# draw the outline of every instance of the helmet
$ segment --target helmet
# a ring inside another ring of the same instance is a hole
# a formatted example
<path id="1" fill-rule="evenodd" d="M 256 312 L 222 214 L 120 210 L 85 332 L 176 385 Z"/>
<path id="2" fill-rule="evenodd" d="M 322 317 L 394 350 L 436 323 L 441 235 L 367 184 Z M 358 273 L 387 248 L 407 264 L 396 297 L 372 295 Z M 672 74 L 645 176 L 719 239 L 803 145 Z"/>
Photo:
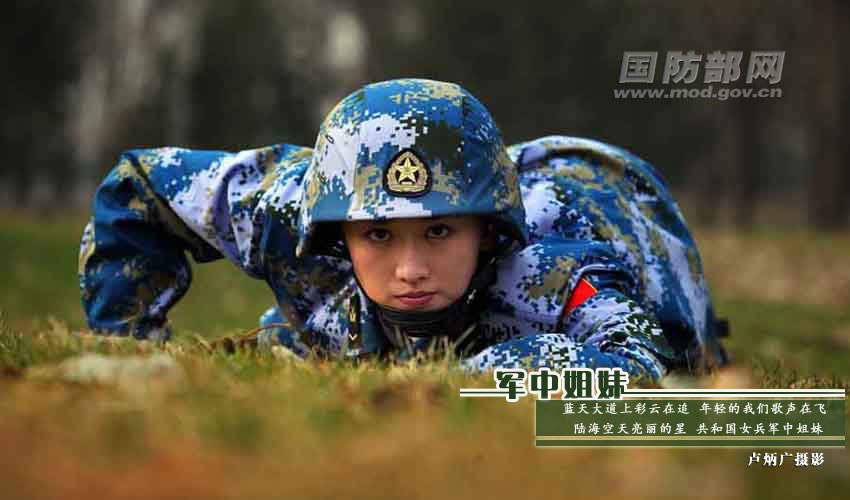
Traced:
<path id="1" fill-rule="evenodd" d="M 349 221 L 467 215 L 485 216 L 499 252 L 507 253 L 526 244 L 525 214 L 518 183 L 516 167 L 507 154 L 500 132 L 490 114 L 476 98 L 456 84 L 420 79 L 400 79 L 367 85 L 344 99 L 330 112 L 320 128 L 312 160 L 305 175 L 300 215 L 297 255 L 313 254 L 347 257 L 338 222 Z M 465 349 L 461 344 L 466 338 L 471 341 L 479 310 L 486 302 L 485 291 L 495 280 L 494 254 L 479 258 L 478 267 L 464 295 L 443 310 L 418 312 L 400 311 L 374 303 L 378 318 L 387 336 L 397 347 L 410 348 L 410 338 L 446 336 L 453 340 L 457 349 Z"/>
<path id="2" fill-rule="evenodd" d="M 305 175 L 299 223 L 298 257 L 307 254 L 346 256 L 337 231 L 328 230 L 327 222 L 464 215 L 488 215 L 501 240 L 497 248 L 509 251 L 526 243 L 525 216 L 518 184 L 516 167 L 508 156 L 498 128 L 486 108 L 470 93 L 456 84 L 420 79 L 399 79 L 367 85 L 342 100 L 329 114 L 320 128 L 311 163 Z"/>

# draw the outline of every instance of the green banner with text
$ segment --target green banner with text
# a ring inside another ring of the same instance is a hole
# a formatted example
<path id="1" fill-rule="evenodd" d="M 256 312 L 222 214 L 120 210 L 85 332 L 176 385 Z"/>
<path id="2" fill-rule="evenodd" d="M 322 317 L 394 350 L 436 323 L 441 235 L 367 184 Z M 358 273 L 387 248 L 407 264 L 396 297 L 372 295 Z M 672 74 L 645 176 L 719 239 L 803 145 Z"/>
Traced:
<path id="1" fill-rule="evenodd" d="M 752 398 L 738 397 L 734 399 L 656 398 L 623 399 L 614 401 L 537 400 L 535 408 L 535 437 L 537 446 L 631 446 L 712 447 L 806 447 L 813 448 L 845 446 L 845 399 L 789 399 L 767 398 L 754 394 Z"/>

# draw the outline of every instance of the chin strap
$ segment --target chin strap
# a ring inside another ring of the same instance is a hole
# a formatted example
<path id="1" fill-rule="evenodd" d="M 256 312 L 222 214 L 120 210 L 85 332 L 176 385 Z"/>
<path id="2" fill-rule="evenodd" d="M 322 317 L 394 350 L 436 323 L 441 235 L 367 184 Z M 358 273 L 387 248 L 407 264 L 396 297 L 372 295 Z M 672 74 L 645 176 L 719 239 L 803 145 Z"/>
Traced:
<path id="1" fill-rule="evenodd" d="M 495 281 L 496 277 L 495 258 L 481 259 L 487 263 L 478 267 L 464 295 L 447 307 L 436 311 L 405 311 L 382 306 L 374 303 L 380 323 L 386 335 L 396 347 L 409 350 L 414 342 L 422 338 L 431 338 L 446 337 L 456 346 L 460 346 L 470 337 L 476 326 L 487 290 Z"/>

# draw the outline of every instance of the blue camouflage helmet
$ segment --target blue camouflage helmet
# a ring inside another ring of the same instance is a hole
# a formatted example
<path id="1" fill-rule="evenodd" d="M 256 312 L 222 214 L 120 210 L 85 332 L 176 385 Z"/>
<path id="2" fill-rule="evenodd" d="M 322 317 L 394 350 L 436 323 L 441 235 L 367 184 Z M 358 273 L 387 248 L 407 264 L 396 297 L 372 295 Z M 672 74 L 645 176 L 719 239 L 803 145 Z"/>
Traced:
<path id="1" fill-rule="evenodd" d="M 508 251 L 526 245 L 525 215 L 518 183 L 516 167 L 507 154 L 500 131 L 487 109 L 472 95 L 457 84 L 421 79 L 399 79 L 367 85 L 344 98 L 328 115 L 320 127 L 312 161 L 305 176 L 296 255 L 313 254 L 344 255 L 338 232 L 326 230 L 339 226 L 321 223 L 349 221 L 432 217 L 454 215 L 489 215 L 501 240 L 499 247 Z"/>

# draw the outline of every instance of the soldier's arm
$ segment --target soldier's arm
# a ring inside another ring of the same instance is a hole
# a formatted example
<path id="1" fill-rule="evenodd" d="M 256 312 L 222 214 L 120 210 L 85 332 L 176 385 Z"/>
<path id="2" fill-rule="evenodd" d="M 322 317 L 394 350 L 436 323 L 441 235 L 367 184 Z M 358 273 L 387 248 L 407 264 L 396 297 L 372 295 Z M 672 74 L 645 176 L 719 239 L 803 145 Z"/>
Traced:
<path id="1" fill-rule="evenodd" d="M 79 280 L 83 305 L 90 328 L 96 332 L 130 335 L 140 339 L 168 338 L 167 312 L 186 293 L 191 281 L 191 271 L 185 253 L 189 252 L 197 262 L 207 262 L 226 256 L 254 277 L 262 277 L 258 240 L 263 227 L 263 210 L 257 209 L 267 188 L 279 179 L 274 169 L 281 157 L 304 148 L 275 146 L 238 153 L 196 151 L 173 148 L 127 151 L 99 187 L 94 200 L 93 216 L 84 231 L 79 258 Z"/>
<path id="2" fill-rule="evenodd" d="M 489 347 L 461 363 L 469 370 L 480 371 L 498 368 L 549 367 L 558 370 L 569 368 L 621 368 L 635 378 L 658 380 L 665 374 L 673 353 L 655 318 L 642 309 L 638 303 L 624 295 L 617 285 L 617 278 L 608 272 L 583 277 L 570 295 L 564 306 L 562 321 L 557 333 L 536 334 L 519 337 Z"/>

